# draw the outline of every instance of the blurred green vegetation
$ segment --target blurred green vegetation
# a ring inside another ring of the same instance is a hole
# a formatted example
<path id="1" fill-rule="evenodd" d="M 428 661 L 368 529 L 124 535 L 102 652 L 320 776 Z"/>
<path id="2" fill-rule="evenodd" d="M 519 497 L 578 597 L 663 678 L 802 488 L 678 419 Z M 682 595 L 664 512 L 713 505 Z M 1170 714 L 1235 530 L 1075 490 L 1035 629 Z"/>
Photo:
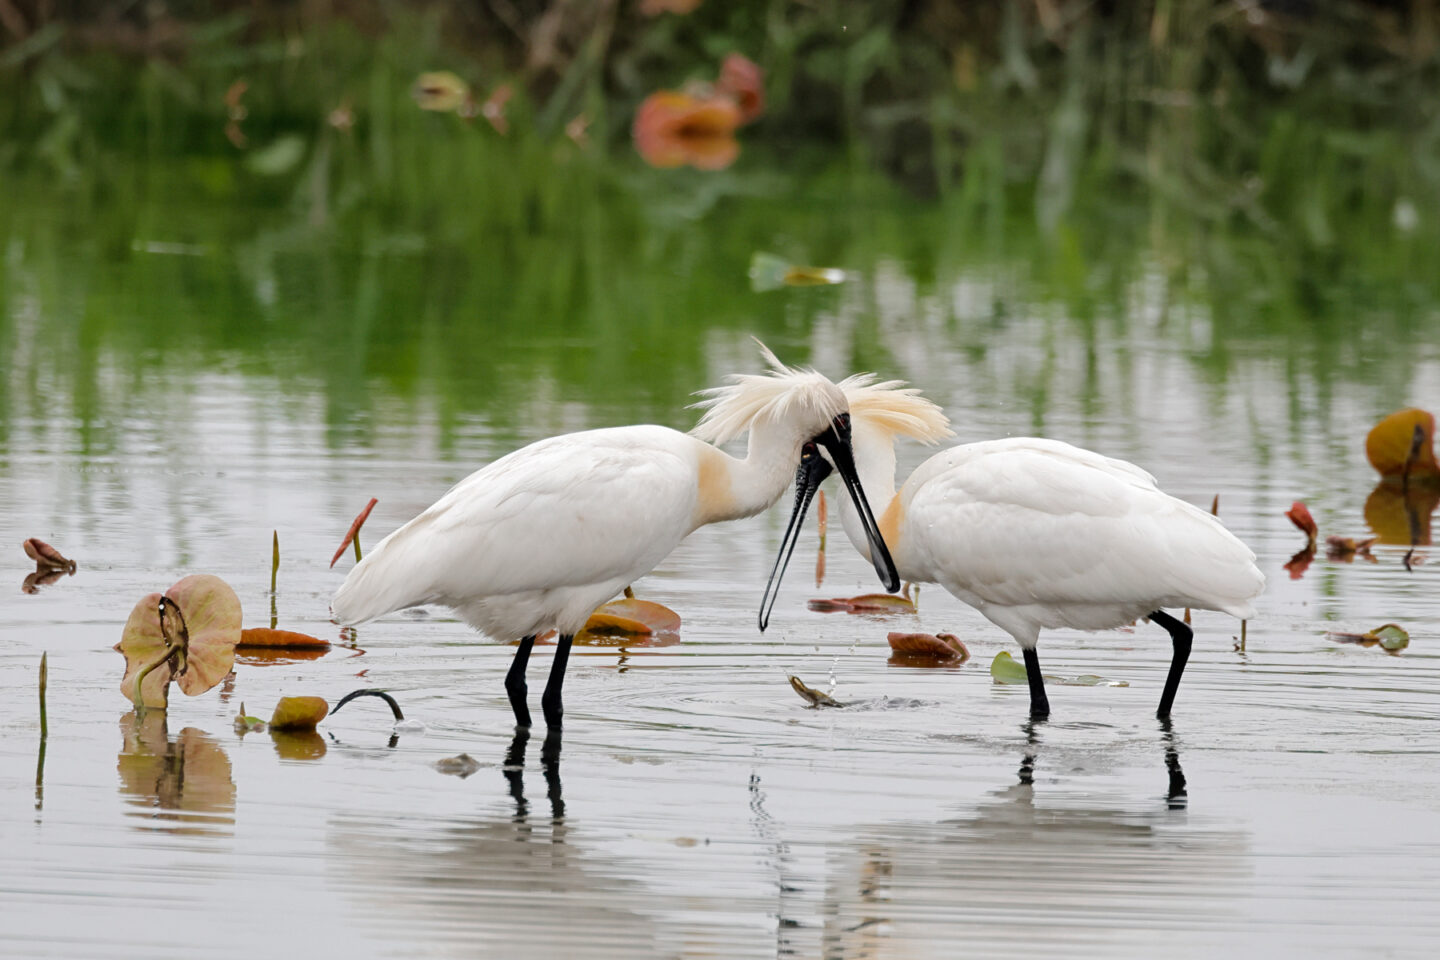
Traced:
<path id="1" fill-rule="evenodd" d="M 436 398 L 444 426 L 464 411 L 488 410 L 504 430 L 523 431 L 523 401 L 543 379 L 612 421 L 643 418 L 688 425 L 687 392 L 709 381 L 710 331 L 732 329 L 799 345 L 816 316 L 855 313 L 855 366 L 882 366 L 876 276 L 897 264 L 936 303 L 969 278 L 995 278 L 995 303 L 983 322 L 948 309 L 940 319 L 978 352 L 1002 340 L 1007 318 L 1060 306 L 1064 332 L 1096 348 L 1137 319 L 1132 300 L 1146 283 L 1163 289 L 1161 316 L 1206 376 L 1222 384 L 1237 352 L 1272 353 L 1323 393 L 1348 377 L 1372 381 L 1383 364 L 1402 402 L 1418 343 L 1435 340 L 1440 289 L 1440 98 L 1435 97 L 1437 18 L 1431 4 L 1166 2 L 1119 5 L 1066 2 L 948 4 L 937 2 L 703 3 L 690 14 L 643 15 L 640 4 L 508 1 L 475 5 L 207 3 L 106 6 L 0 0 L 0 178 L 0 383 L 0 441 L 9 420 L 63 394 L 84 423 L 119 422 L 114 404 L 189 360 L 322 388 L 335 431 L 371 431 L 378 396 Z M 766 70 L 767 116 L 743 133 L 740 161 L 723 173 L 648 170 L 628 144 L 634 106 L 650 91 L 710 77 L 731 49 L 750 55 Z M 409 92 L 421 71 L 451 69 L 484 97 L 506 82 L 514 87 L 505 136 L 482 120 L 420 111 Z M 752 294 L 744 272 L 757 249 L 857 273 L 844 288 Z M 589 121 L 582 137 L 564 129 L 578 115 Z"/>

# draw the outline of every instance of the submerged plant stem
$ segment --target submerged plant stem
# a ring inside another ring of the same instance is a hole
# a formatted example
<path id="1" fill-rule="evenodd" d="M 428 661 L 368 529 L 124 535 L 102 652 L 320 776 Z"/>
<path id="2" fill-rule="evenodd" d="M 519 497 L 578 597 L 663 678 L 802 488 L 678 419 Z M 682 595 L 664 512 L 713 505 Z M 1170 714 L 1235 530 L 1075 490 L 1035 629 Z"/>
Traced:
<path id="1" fill-rule="evenodd" d="M 139 670 L 136 676 L 133 699 L 137 718 L 143 719 L 147 708 L 144 702 L 143 691 L 143 683 L 149 672 L 164 663 L 180 650 L 181 652 L 181 647 L 167 642 L 166 648 L 159 657 Z"/>
<path id="2" fill-rule="evenodd" d="M 48 736 L 48 727 L 46 697 L 48 682 L 48 653 L 42 653 L 39 671 L 38 688 L 42 750 L 44 741 Z"/>

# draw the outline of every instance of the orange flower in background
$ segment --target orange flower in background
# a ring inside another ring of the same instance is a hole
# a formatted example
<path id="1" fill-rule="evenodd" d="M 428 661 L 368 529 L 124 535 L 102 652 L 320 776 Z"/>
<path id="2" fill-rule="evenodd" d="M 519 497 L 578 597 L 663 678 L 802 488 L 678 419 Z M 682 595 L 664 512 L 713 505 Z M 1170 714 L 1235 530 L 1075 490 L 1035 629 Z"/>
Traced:
<path id="1" fill-rule="evenodd" d="M 632 133 L 637 149 L 646 162 L 658 168 L 672 168 L 689 165 L 702 170 L 721 170 L 732 164 L 739 155 L 739 145 L 734 136 L 735 129 L 742 123 L 741 109 L 730 97 L 717 95 L 701 96 L 672 91 L 659 91 L 647 97 L 640 105 L 633 124 Z"/>
<path id="2" fill-rule="evenodd" d="M 641 0 L 639 7 L 641 14 L 647 17 L 654 17 L 667 12 L 679 15 L 684 15 L 694 11 L 701 4 L 702 0 Z"/>
<path id="3" fill-rule="evenodd" d="M 741 124 L 748 124 L 763 114 L 765 105 L 763 83 L 763 72 L 759 66 L 739 53 L 731 53 L 724 60 L 721 67 L 719 80 L 716 86 L 717 92 L 732 97 L 741 111 Z"/>

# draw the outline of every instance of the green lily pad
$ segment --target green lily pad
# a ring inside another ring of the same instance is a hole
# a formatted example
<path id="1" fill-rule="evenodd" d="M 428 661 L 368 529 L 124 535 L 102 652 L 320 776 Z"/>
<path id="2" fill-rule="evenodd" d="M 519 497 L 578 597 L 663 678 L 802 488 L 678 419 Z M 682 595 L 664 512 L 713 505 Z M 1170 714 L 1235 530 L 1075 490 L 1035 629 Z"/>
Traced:
<path id="1" fill-rule="evenodd" d="M 1392 622 L 1370 631 L 1370 635 L 1379 641 L 1380 646 L 1387 651 L 1397 651 L 1408 647 L 1410 638 L 1407 631 Z"/>
<path id="2" fill-rule="evenodd" d="M 1028 674 L 1024 664 L 1015 660 L 1009 652 L 1001 650 L 993 659 L 990 668 L 991 675 L 994 682 L 1004 684 L 1028 684 Z"/>

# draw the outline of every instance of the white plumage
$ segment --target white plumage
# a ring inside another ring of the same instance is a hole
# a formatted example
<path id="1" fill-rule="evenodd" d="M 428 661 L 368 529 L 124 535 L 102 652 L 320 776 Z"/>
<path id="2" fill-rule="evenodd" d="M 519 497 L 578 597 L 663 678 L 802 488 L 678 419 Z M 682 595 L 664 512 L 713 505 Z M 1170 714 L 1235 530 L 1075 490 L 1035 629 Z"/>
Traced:
<path id="1" fill-rule="evenodd" d="M 1209 513 L 1159 490 L 1152 476 L 1134 465 L 1051 439 L 1013 438 L 968 444 L 942 451 L 918 467 L 896 493 L 894 442 L 901 435 L 932 443 L 952 434 L 940 409 L 897 382 L 874 384 L 871 377 L 847 380 L 857 471 L 902 579 L 939 583 L 1020 642 L 1031 678 L 1032 714 L 1049 713 L 1034 649 L 1041 629 L 1063 627 L 1091 630 L 1117 627 L 1151 615 L 1170 631 L 1177 650 L 1159 713 L 1167 716 L 1189 649 L 1190 630 L 1163 612 L 1164 606 L 1219 610 L 1241 618 L 1251 617 L 1265 581 L 1252 552 Z M 867 553 L 858 520 L 842 501 L 842 522 L 854 546 Z"/>
<path id="2" fill-rule="evenodd" d="M 423 513 L 385 538 L 351 571 L 331 602 L 338 621 L 353 625 L 411 605 L 438 604 L 452 607 L 469 623 L 497 640 L 524 638 L 506 684 L 519 723 L 529 725 L 523 670 L 535 635 L 554 628 L 562 637 L 545 698 L 546 716 L 553 726 L 560 722 L 560 688 L 570 641 L 596 607 L 657 565 L 688 533 L 707 523 L 752 516 L 771 506 L 788 487 L 806 440 L 827 435 L 846 408 L 844 390 L 817 372 L 787 368 L 761 346 L 771 371 L 763 376 L 731 376 L 729 385 L 704 392 L 704 415 L 691 436 L 662 426 L 644 425 L 592 430 L 544 439 L 507 455 L 463 479 Z M 735 459 L 704 440 L 722 442 L 749 432 L 747 458 Z"/>

